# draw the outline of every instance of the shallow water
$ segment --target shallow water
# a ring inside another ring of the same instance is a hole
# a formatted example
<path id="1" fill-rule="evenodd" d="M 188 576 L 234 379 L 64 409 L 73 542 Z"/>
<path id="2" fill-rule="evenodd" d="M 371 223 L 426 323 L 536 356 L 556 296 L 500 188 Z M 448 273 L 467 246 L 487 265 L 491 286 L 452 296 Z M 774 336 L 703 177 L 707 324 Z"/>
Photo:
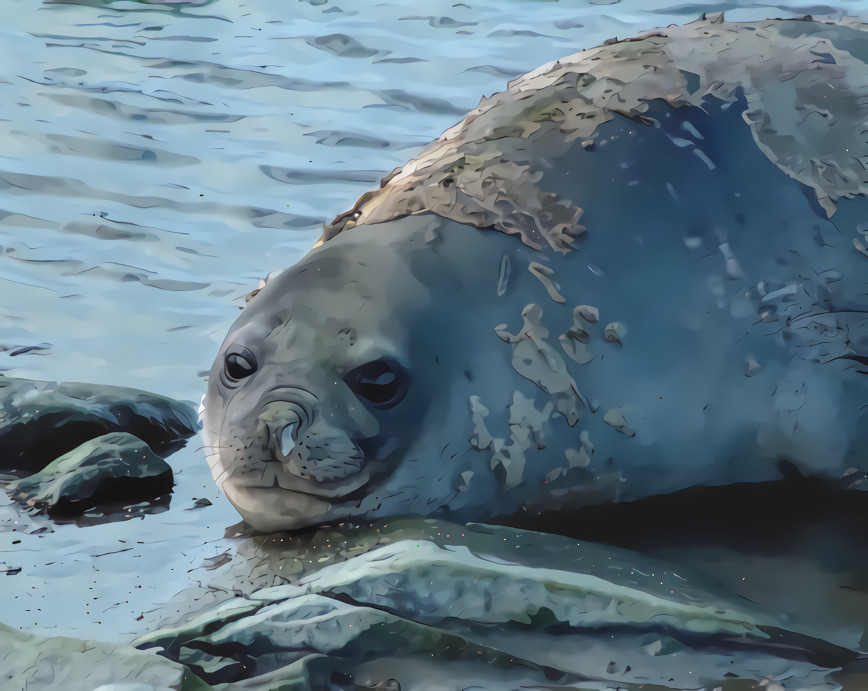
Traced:
<path id="1" fill-rule="evenodd" d="M 130 2 L 6 0 L 0 36 L 0 296 L 0 371 L 30 378 L 120 384 L 197 402 L 205 390 L 205 371 L 244 298 L 264 276 L 294 263 L 313 245 L 323 225 L 487 96 L 504 88 L 508 80 L 537 66 L 610 38 L 695 19 L 705 9 L 726 9 L 730 21 L 829 13 L 866 16 L 868 0 L 824 4 L 731 2 L 712 5 L 655 0 L 361 2 L 349 0 L 169 2 Z M 159 606 L 181 590 L 211 577 L 235 546 L 223 532 L 239 518 L 213 485 L 198 441 L 171 458 L 178 483 L 167 510 L 85 528 L 24 517 L 8 504 L 0 506 L 0 572 L 8 570 L 1 622 L 26 629 L 107 640 L 141 634 L 166 614 Z M 739 564 L 712 567 L 740 579 Z M 192 509 L 200 497 L 213 504 Z"/>

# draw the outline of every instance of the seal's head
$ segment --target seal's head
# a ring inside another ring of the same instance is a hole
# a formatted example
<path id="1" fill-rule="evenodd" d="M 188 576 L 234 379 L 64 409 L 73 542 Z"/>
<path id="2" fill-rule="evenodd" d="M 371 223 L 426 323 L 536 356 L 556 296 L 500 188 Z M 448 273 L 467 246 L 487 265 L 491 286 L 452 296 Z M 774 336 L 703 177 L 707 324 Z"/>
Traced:
<path id="1" fill-rule="evenodd" d="M 467 361 L 474 327 L 466 308 L 473 291 L 457 278 L 448 256 L 425 241 L 423 229 L 400 222 L 355 230 L 329 241 L 271 281 L 250 301 L 224 341 L 210 374 L 204 419 L 212 473 L 246 521 L 259 530 L 290 529 L 353 517 L 432 512 L 452 499 L 456 491 L 453 473 L 429 466 L 431 449 L 440 454 L 443 429 L 455 411 L 438 408 L 473 367 Z M 461 349 L 454 346 L 456 333 L 463 333 Z M 438 428 L 434 437 L 427 431 L 430 424 Z M 462 228 L 458 232 L 480 234 L 477 230 Z"/>

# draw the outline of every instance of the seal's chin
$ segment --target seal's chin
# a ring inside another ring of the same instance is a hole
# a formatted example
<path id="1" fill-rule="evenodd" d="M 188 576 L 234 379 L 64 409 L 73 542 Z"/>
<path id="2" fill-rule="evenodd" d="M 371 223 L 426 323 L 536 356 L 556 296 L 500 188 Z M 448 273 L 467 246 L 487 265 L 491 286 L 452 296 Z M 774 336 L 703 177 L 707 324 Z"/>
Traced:
<path id="1" fill-rule="evenodd" d="M 262 472 L 230 476 L 224 479 L 222 487 L 227 496 L 248 524 L 259 531 L 293 530 L 343 520 L 357 515 L 359 504 L 369 493 L 372 485 L 383 471 L 385 464 L 377 461 L 367 463 L 362 470 L 351 478 L 345 478 L 328 482 L 316 482 L 299 478 L 289 473 L 281 462 L 269 461 Z"/>
<path id="2" fill-rule="evenodd" d="M 322 498 L 277 487 L 259 487 L 231 481 L 223 483 L 223 489 L 226 495 L 247 523 L 257 531 L 272 532 L 284 530 L 295 530 L 334 520 L 335 509 L 332 503 Z"/>

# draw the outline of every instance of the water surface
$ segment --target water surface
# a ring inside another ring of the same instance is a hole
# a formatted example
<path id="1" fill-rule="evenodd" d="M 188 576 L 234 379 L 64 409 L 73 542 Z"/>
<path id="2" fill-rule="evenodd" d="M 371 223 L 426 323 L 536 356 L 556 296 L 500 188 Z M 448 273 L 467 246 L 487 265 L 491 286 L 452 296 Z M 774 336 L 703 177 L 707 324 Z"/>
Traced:
<path id="1" fill-rule="evenodd" d="M 826 13 L 866 16 L 868 0 L 824 4 L 733 2 L 710 4 L 667 0 L 455 1 L 251 0 L 247 2 L 130 2 L 6 0 L 0 41 L 0 370 L 15 376 L 132 386 L 196 402 L 205 390 L 205 372 L 245 296 L 264 276 L 298 261 L 319 236 L 322 226 L 478 103 L 527 70 L 603 41 L 697 18 L 703 10 L 726 9 L 730 21 Z M 160 606 L 184 588 L 207 582 L 237 548 L 223 533 L 239 518 L 213 485 L 198 441 L 171 458 L 178 484 L 166 510 L 86 527 L 25 517 L 0 498 L 0 572 L 6 571 L 2 622 L 23 629 L 108 640 L 141 634 L 168 613 Z M 742 562 L 714 553 L 711 569 L 732 583 L 747 579 Z M 792 568 L 792 560 L 765 565 L 769 569 Z M 814 580 L 828 576 L 821 565 L 813 565 Z M 193 509 L 203 497 L 212 504 Z"/>

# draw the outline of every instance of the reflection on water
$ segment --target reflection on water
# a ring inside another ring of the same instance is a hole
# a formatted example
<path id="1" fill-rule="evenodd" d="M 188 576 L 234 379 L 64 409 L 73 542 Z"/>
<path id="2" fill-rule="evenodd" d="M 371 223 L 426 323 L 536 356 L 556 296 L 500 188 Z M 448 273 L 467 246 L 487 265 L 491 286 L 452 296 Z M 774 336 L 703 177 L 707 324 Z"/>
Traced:
<path id="1" fill-rule="evenodd" d="M 298 260 L 318 237 L 323 222 L 350 207 L 361 194 L 514 76 L 607 38 L 697 18 L 701 6 L 656 0 L 538 2 L 514 0 L 367 3 L 360 0 L 137 2 L 6 0 L 0 38 L 0 284 L 0 370 L 23 377 L 119 384 L 195 401 L 204 393 L 204 372 L 247 293 L 266 275 Z M 9 573 L 2 622 L 16 627 L 102 639 L 144 632 L 163 616 L 158 605 L 224 567 L 235 545 L 223 533 L 238 517 L 212 484 L 198 441 L 171 458 L 178 484 L 167 512 L 140 512 L 130 520 L 61 525 L 19 514 L 0 494 L 0 570 Z M 864 13 L 868 2 L 839 2 L 835 7 L 730 2 L 729 20 L 833 12 Z"/>

